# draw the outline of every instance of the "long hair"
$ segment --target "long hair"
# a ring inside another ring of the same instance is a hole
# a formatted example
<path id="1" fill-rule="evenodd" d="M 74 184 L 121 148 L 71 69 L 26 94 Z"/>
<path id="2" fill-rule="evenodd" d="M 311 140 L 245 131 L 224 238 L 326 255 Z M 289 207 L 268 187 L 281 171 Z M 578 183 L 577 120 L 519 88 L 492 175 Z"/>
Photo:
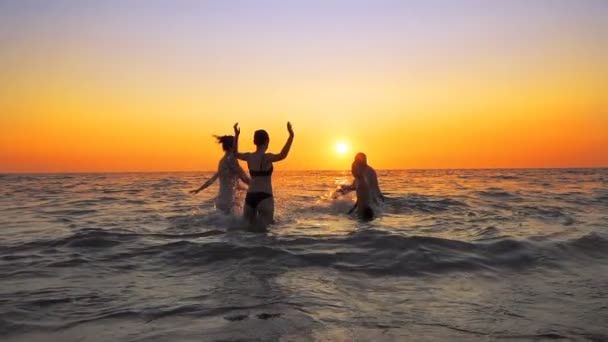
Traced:
<path id="1" fill-rule="evenodd" d="M 352 175 L 356 178 L 358 178 L 362 177 L 362 172 L 364 165 L 360 162 L 356 160 L 351 164 L 351 171 Z"/>
<path id="2" fill-rule="evenodd" d="M 221 144 L 224 151 L 227 151 L 232 149 L 234 145 L 234 136 L 228 135 L 220 136 L 214 135 L 214 137 L 217 141 L 218 144 Z"/>

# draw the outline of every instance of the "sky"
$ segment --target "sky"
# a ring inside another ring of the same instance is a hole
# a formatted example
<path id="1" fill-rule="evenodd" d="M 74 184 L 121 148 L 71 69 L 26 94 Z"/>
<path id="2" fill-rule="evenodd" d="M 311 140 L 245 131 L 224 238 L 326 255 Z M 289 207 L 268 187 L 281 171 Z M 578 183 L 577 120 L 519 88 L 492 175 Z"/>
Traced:
<path id="1" fill-rule="evenodd" d="M 96 1 L 0 0 L 0 172 L 190 171 L 215 169 L 222 152 L 211 136 L 231 133 L 235 121 L 242 127 L 241 151 L 253 150 L 253 131 L 263 128 L 270 132 L 270 152 L 279 152 L 287 137 L 286 122 L 291 120 L 296 136 L 290 156 L 277 167 L 284 170 L 321 169 L 349 169 L 354 153 L 366 152 L 370 164 L 379 169 L 545 167 L 608 167 L 608 1 L 598 0 L 443 0 L 412 1 L 354 0 L 232 0 L 202 1 L 114 0 Z"/>

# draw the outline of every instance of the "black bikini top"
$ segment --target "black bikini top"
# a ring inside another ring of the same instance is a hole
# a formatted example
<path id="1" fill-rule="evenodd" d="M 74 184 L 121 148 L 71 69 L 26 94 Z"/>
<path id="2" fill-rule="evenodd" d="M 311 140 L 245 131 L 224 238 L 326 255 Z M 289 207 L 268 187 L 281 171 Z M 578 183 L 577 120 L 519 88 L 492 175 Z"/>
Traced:
<path id="1" fill-rule="evenodd" d="M 272 163 L 270 169 L 266 170 L 251 170 L 250 168 L 249 172 L 251 177 L 258 177 L 271 176 L 273 172 L 273 166 Z M 262 160 L 260 162 L 260 169 L 263 163 L 263 157 Z"/>
<path id="2" fill-rule="evenodd" d="M 272 167 L 268 170 L 262 170 L 264 171 L 258 170 L 259 171 L 251 170 L 249 172 L 251 177 L 252 177 L 271 176 L 273 172 L 273 166 L 270 166 Z"/>

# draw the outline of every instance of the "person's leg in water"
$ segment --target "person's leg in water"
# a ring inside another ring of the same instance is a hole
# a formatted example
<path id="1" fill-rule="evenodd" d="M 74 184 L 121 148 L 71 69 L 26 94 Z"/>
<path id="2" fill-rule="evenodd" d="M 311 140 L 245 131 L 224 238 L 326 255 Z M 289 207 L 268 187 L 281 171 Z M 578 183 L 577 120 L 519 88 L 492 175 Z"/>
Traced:
<path id="1" fill-rule="evenodd" d="M 361 209 L 358 214 L 360 220 L 365 221 L 371 221 L 375 218 L 375 214 L 372 208 L 368 206 L 364 206 L 366 207 L 361 207 Z"/>
<path id="2" fill-rule="evenodd" d="M 244 216 L 249 226 L 249 229 L 253 231 L 264 231 L 268 225 L 272 223 L 274 211 L 274 200 L 271 194 L 260 192 L 258 193 L 248 193 L 245 202 Z"/>
<path id="3" fill-rule="evenodd" d="M 215 206 L 217 210 L 221 211 L 224 214 L 229 215 L 233 213 L 234 211 L 235 203 L 230 199 L 222 198 L 218 196 L 218 197 L 215 202 Z"/>
<path id="4" fill-rule="evenodd" d="M 256 221 L 256 217 L 257 211 L 253 208 L 247 204 L 245 204 L 243 208 L 243 216 L 248 225 L 248 227 L 251 227 L 254 223 Z"/>
<path id="5" fill-rule="evenodd" d="M 265 230 L 270 224 L 274 223 L 274 197 L 270 197 L 265 199 L 258 204 L 257 211 L 257 220 L 256 224 L 260 230 Z"/>

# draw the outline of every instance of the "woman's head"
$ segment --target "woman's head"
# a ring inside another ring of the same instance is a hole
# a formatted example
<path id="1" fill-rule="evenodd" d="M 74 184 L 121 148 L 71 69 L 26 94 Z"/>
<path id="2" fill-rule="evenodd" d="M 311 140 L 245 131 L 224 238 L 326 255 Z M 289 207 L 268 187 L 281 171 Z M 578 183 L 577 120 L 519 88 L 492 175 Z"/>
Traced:
<path id="1" fill-rule="evenodd" d="M 219 144 L 221 144 L 224 151 L 229 151 L 233 149 L 234 143 L 234 136 L 229 135 L 226 135 L 222 136 L 214 136 Z"/>
<path id="2" fill-rule="evenodd" d="M 258 147 L 264 146 L 269 144 L 269 137 L 268 133 L 264 130 L 256 130 L 254 134 L 254 144 Z"/>
<path id="3" fill-rule="evenodd" d="M 364 153 L 360 152 L 358 153 L 357 153 L 355 157 L 355 161 L 358 162 L 363 165 L 367 165 L 367 157 Z"/>

